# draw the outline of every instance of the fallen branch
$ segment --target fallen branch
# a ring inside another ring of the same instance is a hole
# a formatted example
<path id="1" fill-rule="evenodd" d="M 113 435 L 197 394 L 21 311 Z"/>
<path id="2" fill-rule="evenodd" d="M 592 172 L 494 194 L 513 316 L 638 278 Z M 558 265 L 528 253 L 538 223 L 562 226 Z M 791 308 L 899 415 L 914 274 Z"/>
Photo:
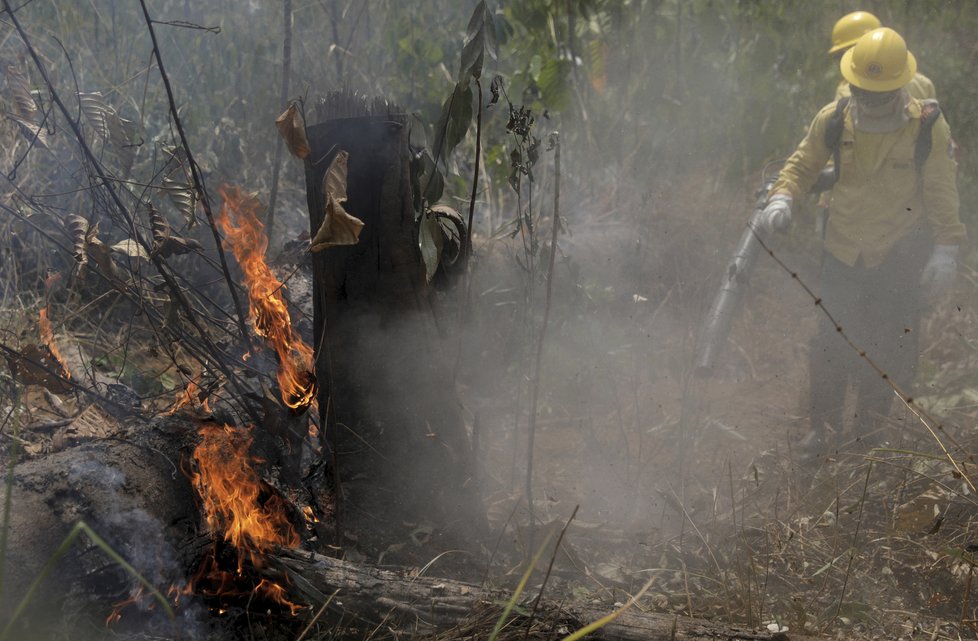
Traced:
<path id="1" fill-rule="evenodd" d="M 465 624 L 467 618 L 479 616 L 486 618 L 489 630 L 511 593 L 454 580 L 409 575 L 405 572 L 360 565 L 298 550 L 281 550 L 269 559 L 268 573 L 277 580 L 286 575 L 290 581 L 290 598 L 307 603 L 317 610 L 331 598 L 329 609 L 335 619 L 341 614 L 344 621 L 352 621 L 364 631 L 372 630 L 381 623 L 394 634 L 441 634 Z M 726 624 L 665 614 L 642 612 L 631 609 L 593 633 L 591 638 L 613 641 L 687 641 L 724 639 L 729 640 L 783 641 L 788 638 L 786 634 L 755 630 L 736 624 Z M 559 621 L 562 627 L 571 630 L 607 616 L 615 608 L 611 603 L 606 606 L 565 602 L 560 605 L 545 601 L 540 606 L 538 618 Z M 481 615 L 491 609 L 496 617 Z M 792 639 L 812 638 L 791 635 Z"/>

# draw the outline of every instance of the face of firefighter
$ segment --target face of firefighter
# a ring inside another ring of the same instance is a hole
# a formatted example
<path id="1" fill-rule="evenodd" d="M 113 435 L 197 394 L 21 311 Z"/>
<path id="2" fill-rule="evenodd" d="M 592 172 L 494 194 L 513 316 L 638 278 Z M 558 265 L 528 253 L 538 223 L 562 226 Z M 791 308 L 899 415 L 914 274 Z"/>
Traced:
<path id="1" fill-rule="evenodd" d="M 853 99 L 857 101 L 860 107 L 867 111 L 871 111 L 884 108 L 890 106 L 898 100 L 901 92 L 901 89 L 883 92 L 874 92 L 861 89 L 852 84 L 850 88 Z"/>
<path id="2" fill-rule="evenodd" d="M 908 117 L 905 107 L 907 95 L 904 89 L 884 92 L 873 92 L 864 90 L 855 86 L 851 86 L 853 102 L 853 120 L 855 129 L 870 133 L 888 133 L 900 129 L 906 122 Z"/>

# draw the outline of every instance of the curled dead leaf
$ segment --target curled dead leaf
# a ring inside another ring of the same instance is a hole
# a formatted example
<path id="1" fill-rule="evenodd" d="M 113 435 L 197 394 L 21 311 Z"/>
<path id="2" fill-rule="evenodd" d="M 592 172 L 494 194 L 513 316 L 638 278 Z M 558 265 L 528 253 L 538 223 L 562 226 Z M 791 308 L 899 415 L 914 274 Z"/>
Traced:
<path id="1" fill-rule="evenodd" d="M 111 255 L 112 249 L 94 237 L 87 246 L 87 252 L 89 257 L 103 275 L 112 281 L 117 283 L 121 281 Z"/>
<path id="2" fill-rule="evenodd" d="M 154 253 L 164 258 L 174 255 L 180 255 L 198 251 L 203 251 L 203 246 L 195 239 L 171 235 L 162 243 L 158 249 L 154 248 Z"/>
<path id="3" fill-rule="evenodd" d="M 25 385 L 40 385 L 55 394 L 66 394 L 72 391 L 73 387 L 68 383 L 69 375 L 63 364 L 57 360 L 48 347 L 43 345 L 27 345 L 18 355 L 6 357 L 13 378 Z"/>
<path id="4" fill-rule="evenodd" d="M 171 228 L 165 216 L 154 206 L 151 203 L 147 203 L 147 207 L 151 226 L 152 244 L 152 254 L 158 254 L 160 249 L 171 235 Z"/>
<path id="5" fill-rule="evenodd" d="M 163 180 L 163 189 L 171 201 L 186 221 L 188 227 L 192 227 L 197 224 L 196 213 L 197 198 L 183 166 L 177 166 Z"/>
<path id="6" fill-rule="evenodd" d="M 347 199 L 347 179 L 348 153 L 341 150 L 332 161 L 323 178 L 322 187 L 326 203 L 324 220 L 316 234 L 311 241 L 310 251 L 318 251 L 335 246 L 358 244 L 360 233 L 364 225 L 363 221 L 345 211 L 343 204 Z"/>
<path id="7" fill-rule="evenodd" d="M 111 251 L 134 258 L 149 260 L 150 256 L 149 254 L 140 243 L 133 239 L 127 239 L 117 243 L 111 247 Z"/>
<path id="8" fill-rule="evenodd" d="M 13 111 L 7 115 L 15 116 L 22 124 L 38 126 L 41 122 L 41 116 L 31 91 L 30 83 L 27 77 L 12 64 L 7 64 L 4 71 L 7 89 L 13 100 Z"/>
<path id="9" fill-rule="evenodd" d="M 87 262 L 87 246 L 90 236 L 90 225 L 88 220 L 82 216 L 77 214 L 69 214 L 65 221 L 65 225 L 72 239 L 73 257 L 76 263 L 76 269 L 82 268 Z"/>
<path id="10" fill-rule="evenodd" d="M 306 158 L 311 151 L 305 132 L 304 119 L 296 103 L 292 102 L 286 110 L 276 119 L 275 124 L 287 147 L 292 155 L 300 159 Z"/>

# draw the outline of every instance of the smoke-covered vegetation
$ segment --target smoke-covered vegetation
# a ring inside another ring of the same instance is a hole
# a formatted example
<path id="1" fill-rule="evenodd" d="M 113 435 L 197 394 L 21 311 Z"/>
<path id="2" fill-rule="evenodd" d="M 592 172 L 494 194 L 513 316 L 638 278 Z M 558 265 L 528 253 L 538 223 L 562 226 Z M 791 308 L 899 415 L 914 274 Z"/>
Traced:
<path id="1" fill-rule="evenodd" d="M 30 427 L 71 417 L 87 399 L 160 413 L 189 382 L 207 388 L 225 415 L 257 418 L 257 385 L 275 387 L 273 357 L 252 348 L 240 272 L 214 223 L 221 184 L 237 185 L 273 207 L 269 259 L 278 256 L 297 328 L 309 335 L 312 301 L 300 277 L 308 228 L 304 166 L 285 153 L 274 120 L 295 100 L 312 126 L 321 97 L 339 90 L 386 101 L 408 115 L 412 144 L 429 148 L 446 182 L 441 202 L 472 218 L 473 251 L 466 271 L 451 282 L 435 279 L 433 343 L 452 371 L 436 390 L 419 390 L 408 360 L 426 357 L 423 342 L 367 397 L 396 411 L 424 393 L 463 415 L 475 463 L 468 480 L 485 504 L 491 537 L 465 541 L 468 561 L 442 560 L 438 523 L 401 519 L 378 547 L 350 536 L 334 548 L 348 559 L 413 564 L 434 575 L 483 569 L 495 584 L 511 587 L 538 545 L 576 513 L 547 589 L 612 607 L 655 578 L 642 606 L 652 611 L 820 633 L 839 627 L 848 635 L 973 635 L 970 456 L 978 385 L 978 305 L 974 243 L 964 249 L 958 287 L 925 318 L 919 405 L 946 423 L 940 430 L 905 407 L 894 421 L 892 451 L 871 453 L 850 442 L 825 466 L 801 468 L 793 451 L 804 420 L 805 359 L 816 311 L 797 281 L 814 282 L 821 253 L 803 203 L 794 229 L 773 246 L 786 268 L 761 260 L 714 380 L 692 377 L 696 331 L 751 207 L 763 167 L 793 150 L 817 110 L 833 98 L 840 70 L 826 52 L 833 23 L 848 10 L 867 9 L 904 35 L 924 74 L 933 80 L 958 147 L 961 216 L 972 235 L 978 227 L 977 3 L 936 0 L 851 2 L 692 0 L 488 0 L 481 73 L 473 67 L 469 21 L 479 2 L 451 0 L 96 0 L 86 3 L 4 0 L 0 17 L 0 229 L 7 240 L 0 256 L 0 342 L 10 365 L 0 403 L 7 467 L 65 445 Z M 57 372 L 24 369 L 28 346 L 48 365 L 53 355 L 36 346 L 38 308 L 51 320 L 72 380 L 69 407 L 57 407 Z M 427 318 L 359 327 L 371 363 L 423 332 Z M 241 638 L 296 638 L 311 616 L 297 625 Z M 411 500 L 386 496 L 368 507 L 382 511 Z M 331 639 L 332 629 L 322 624 L 308 638 Z M 412 469 L 408 452 L 389 465 Z M 101 535 L 114 545 L 129 532 Z"/>

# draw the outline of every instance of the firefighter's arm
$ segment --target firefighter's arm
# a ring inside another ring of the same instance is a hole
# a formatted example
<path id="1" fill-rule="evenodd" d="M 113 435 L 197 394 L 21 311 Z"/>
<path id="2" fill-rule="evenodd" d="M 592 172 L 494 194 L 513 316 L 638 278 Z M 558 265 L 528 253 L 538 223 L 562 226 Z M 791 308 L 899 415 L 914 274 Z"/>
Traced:
<path id="1" fill-rule="evenodd" d="M 922 169 L 922 182 L 923 196 L 927 217 L 931 227 L 936 245 L 958 245 L 966 241 L 967 236 L 965 228 L 959 217 L 959 199 L 956 180 L 957 164 L 953 156 L 953 145 L 948 124 L 942 116 L 934 123 L 932 133 L 932 150 Z"/>
<path id="2" fill-rule="evenodd" d="M 807 134 L 786 162 L 771 190 L 771 194 L 786 194 L 798 200 L 808 193 L 818 178 L 820 172 L 831 157 L 831 153 L 825 143 L 825 128 L 835 109 L 835 103 L 830 103 L 817 114 L 810 126 Z"/>

